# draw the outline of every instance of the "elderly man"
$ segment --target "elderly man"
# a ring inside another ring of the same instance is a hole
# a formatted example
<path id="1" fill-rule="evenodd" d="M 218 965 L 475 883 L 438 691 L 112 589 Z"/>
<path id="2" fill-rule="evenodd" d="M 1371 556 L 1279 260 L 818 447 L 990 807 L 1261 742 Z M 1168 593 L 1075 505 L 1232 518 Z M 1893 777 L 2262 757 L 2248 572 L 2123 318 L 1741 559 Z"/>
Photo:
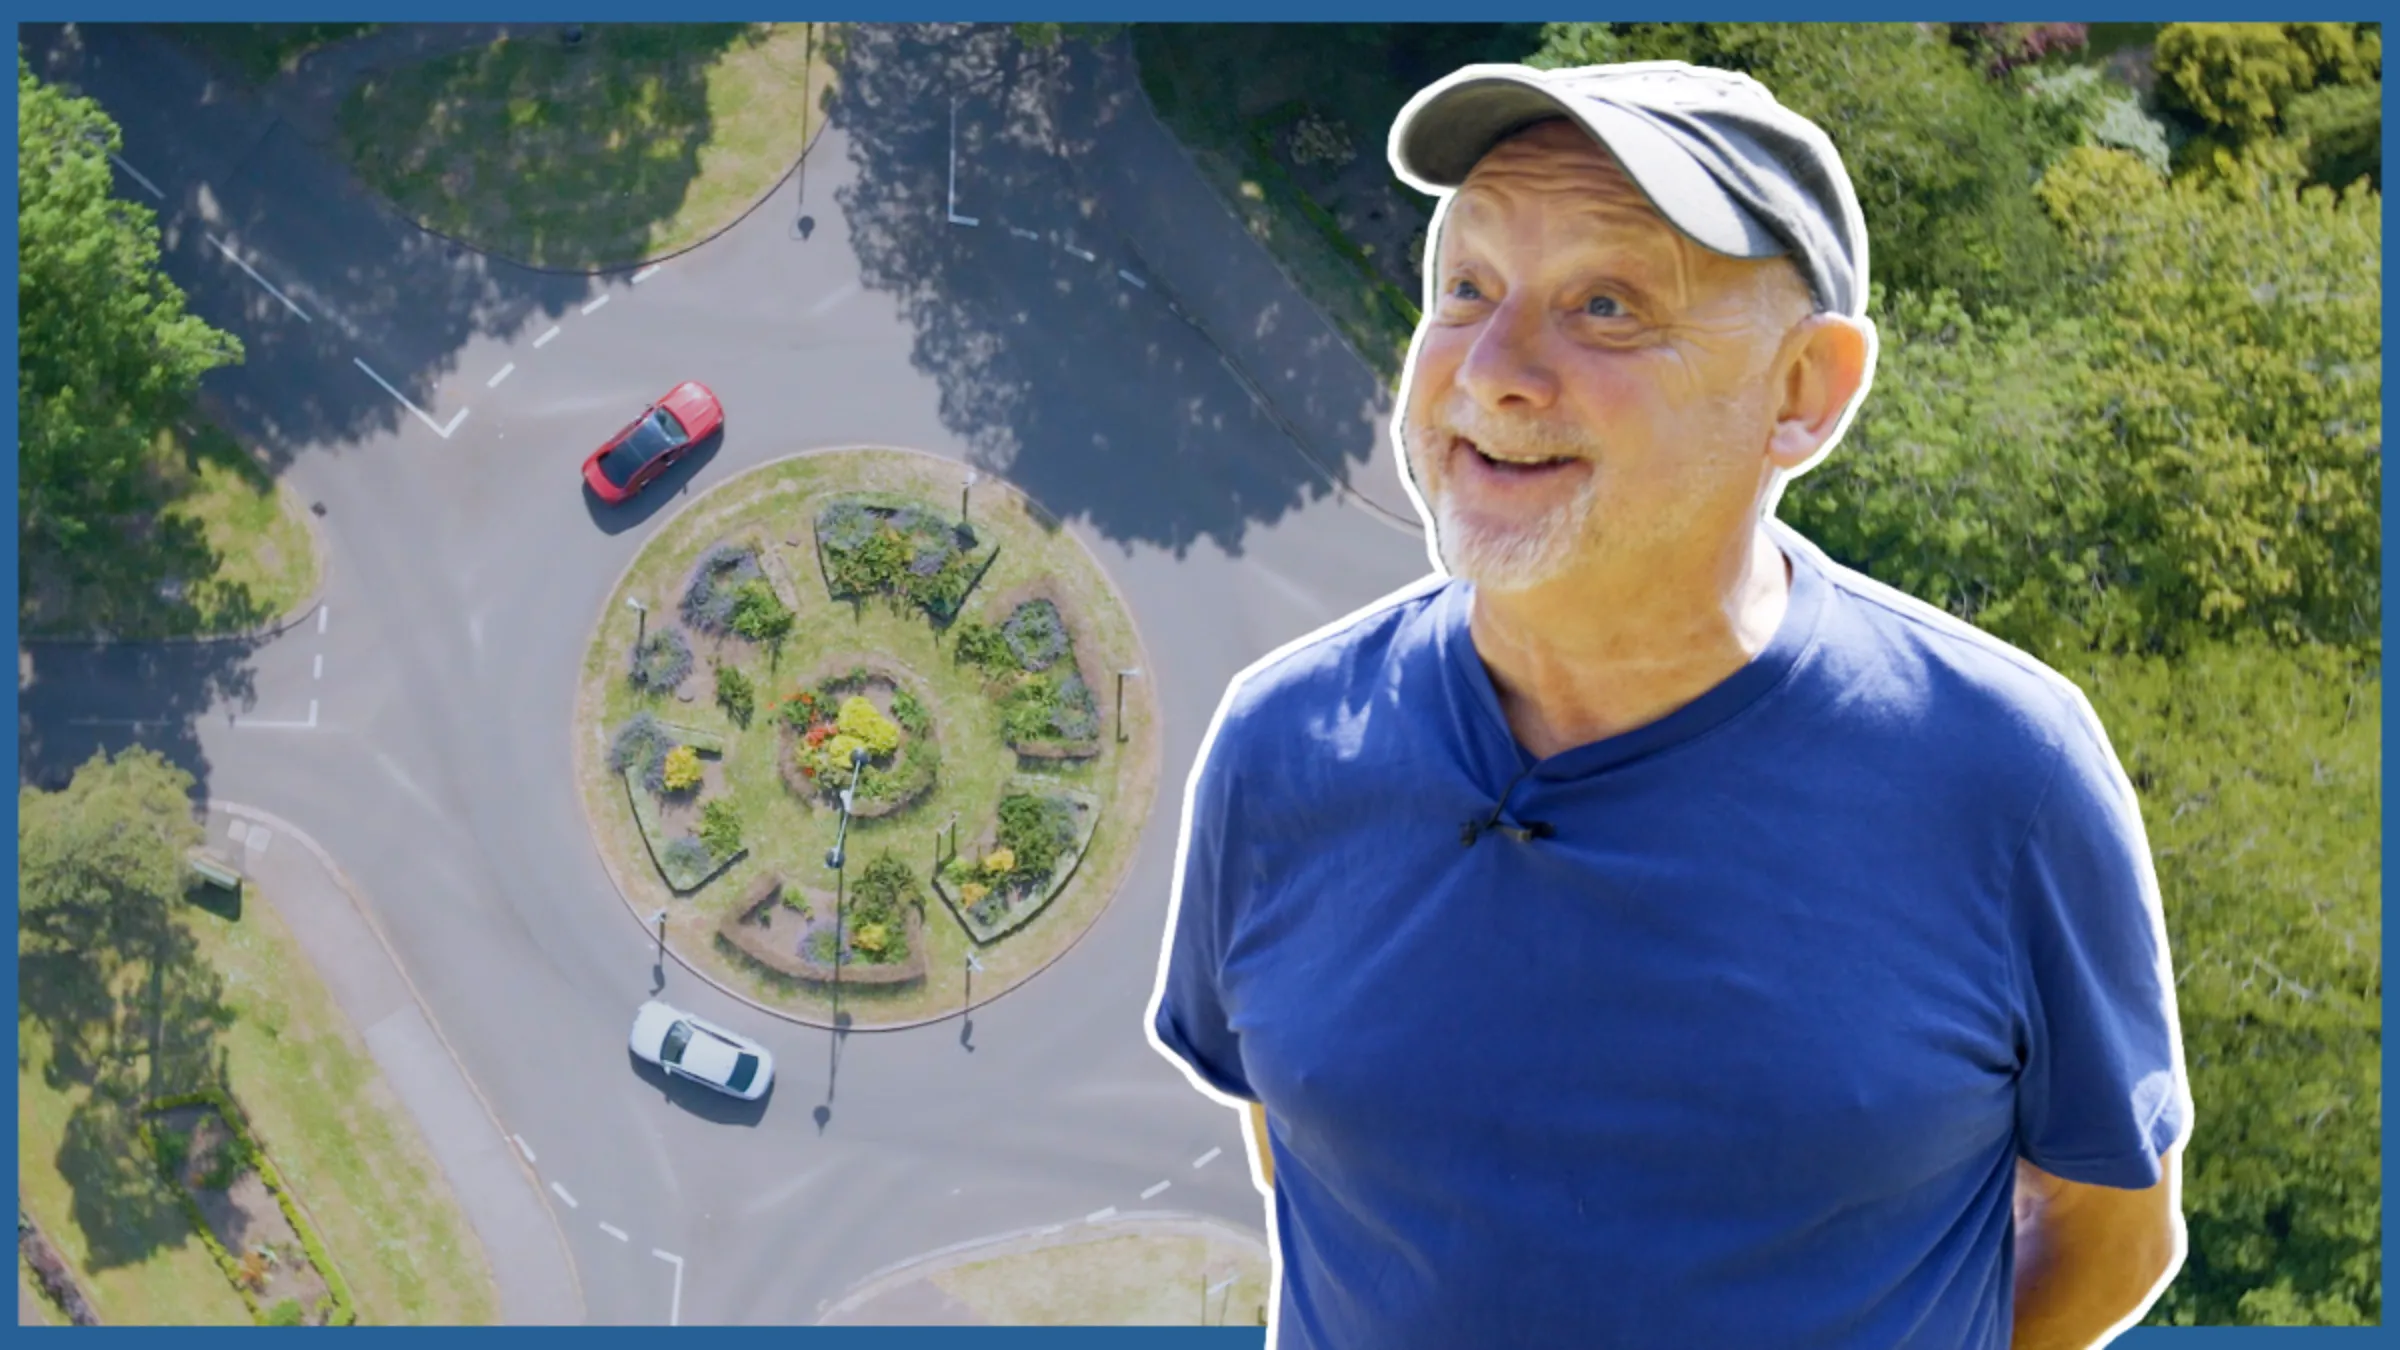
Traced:
<path id="1" fill-rule="evenodd" d="M 2139 1318 L 2182 1260 L 2178 1156 L 2190 1119 L 2159 900 L 2133 792 L 2080 691 L 2004 643 L 1838 565 L 1771 516 L 1783 483 L 1832 445 L 1873 367 L 1863 226 L 1846 174 L 1826 137 L 1749 79 L 1666 62 L 1554 72 L 1475 66 L 1420 94 L 1393 129 L 1393 163 L 1442 202 L 1399 432 L 1438 572 L 1251 666 L 1227 693 L 1188 788 L 1177 892 L 1150 1024 L 1156 1044 L 1216 1097 L 1250 1107 L 1281 1272 L 1272 1339 L 1297 1348 L 2090 1347 Z"/>

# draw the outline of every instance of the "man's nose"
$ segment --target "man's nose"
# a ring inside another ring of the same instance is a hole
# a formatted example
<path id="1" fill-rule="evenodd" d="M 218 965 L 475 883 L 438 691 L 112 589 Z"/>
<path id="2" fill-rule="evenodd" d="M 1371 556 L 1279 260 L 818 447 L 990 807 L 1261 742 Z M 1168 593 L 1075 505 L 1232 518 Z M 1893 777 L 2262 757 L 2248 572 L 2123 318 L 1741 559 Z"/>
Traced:
<path id="1" fill-rule="evenodd" d="M 1555 401 L 1558 381 L 1548 349 L 1551 337 L 1548 316 L 1542 306 L 1511 296 L 1492 311 L 1475 337 L 1457 378 L 1462 388 L 1486 408 L 1518 407 L 1547 408 Z"/>

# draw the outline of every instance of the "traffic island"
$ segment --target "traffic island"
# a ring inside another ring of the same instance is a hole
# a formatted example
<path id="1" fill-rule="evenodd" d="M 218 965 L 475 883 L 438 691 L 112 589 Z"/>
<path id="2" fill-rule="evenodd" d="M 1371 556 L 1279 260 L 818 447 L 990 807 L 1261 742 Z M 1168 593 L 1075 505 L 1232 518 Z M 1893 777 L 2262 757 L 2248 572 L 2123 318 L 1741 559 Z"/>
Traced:
<path id="1" fill-rule="evenodd" d="M 611 592 L 591 639 L 576 698 L 577 781 L 598 848 L 626 903 L 681 963 L 729 991 L 795 1021 L 872 1030 L 934 1021 L 999 996 L 1047 967 L 1097 921 L 1124 878 L 1157 789 L 1157 740 L 1139 636 L 1125 604 L 1086 545 L 1012 486 L 913 451 L 866 449 L 803 453 L 753 470 L 716 488 L 662 524 Z M 1120 705 L 1097 696 L 1103 678 L 1125 686 Z"/>

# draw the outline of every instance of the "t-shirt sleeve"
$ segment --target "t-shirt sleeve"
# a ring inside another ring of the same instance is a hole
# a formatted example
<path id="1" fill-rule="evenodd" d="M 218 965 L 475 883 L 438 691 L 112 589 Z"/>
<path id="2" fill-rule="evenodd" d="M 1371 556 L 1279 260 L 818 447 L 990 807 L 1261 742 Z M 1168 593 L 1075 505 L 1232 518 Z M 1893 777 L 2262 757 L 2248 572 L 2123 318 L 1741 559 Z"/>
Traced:
<path id="1" fill-rule="evenodd" d="M 1205 748 L 1188 806 L 1153 1026 L 1160 1044 L 1211 1088 L 1234 1098 L 1257 1100 L 1242 1070 L 1240 1038 L 1230 1024 L 1222 977 L 1225 932 L 1240 903 L 1237 884 L 1245 869 L 1231 856 L 1240 839 L 1232 808 L 1235 768 L 1227 718 Z"/>
<path id="2" fill-rule="evenodd" d="M 2135 794 L 2087 702 L 2076 696 L 2078 719 L 2015 861 L 2011 896 L 2024 1027 L 2016 1111 L 2020 1155 L 2037 1167 L 2070 1181 L 2129 1189 L 2145 1189 L 2161 1180 L 2163 1155 L 2186 1137 L 2191 1114 L 2160 895 Z"/>

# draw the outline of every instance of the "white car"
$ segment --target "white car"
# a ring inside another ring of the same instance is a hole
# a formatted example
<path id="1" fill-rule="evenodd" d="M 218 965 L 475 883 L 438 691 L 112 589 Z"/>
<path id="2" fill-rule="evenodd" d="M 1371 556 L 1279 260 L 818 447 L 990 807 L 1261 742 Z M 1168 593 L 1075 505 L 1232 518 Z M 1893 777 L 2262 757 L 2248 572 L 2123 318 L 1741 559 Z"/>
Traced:
<path id="1" fill-rule="evenodd" d="M 689 1079 L 743 1100 L 758 1100 L 770 1090 L 774 1071 L 772 1054 L 757 1042 L 654 999 L 641 1005 L 629 1037 L 630 1052 L 671 1075 Z"/>

